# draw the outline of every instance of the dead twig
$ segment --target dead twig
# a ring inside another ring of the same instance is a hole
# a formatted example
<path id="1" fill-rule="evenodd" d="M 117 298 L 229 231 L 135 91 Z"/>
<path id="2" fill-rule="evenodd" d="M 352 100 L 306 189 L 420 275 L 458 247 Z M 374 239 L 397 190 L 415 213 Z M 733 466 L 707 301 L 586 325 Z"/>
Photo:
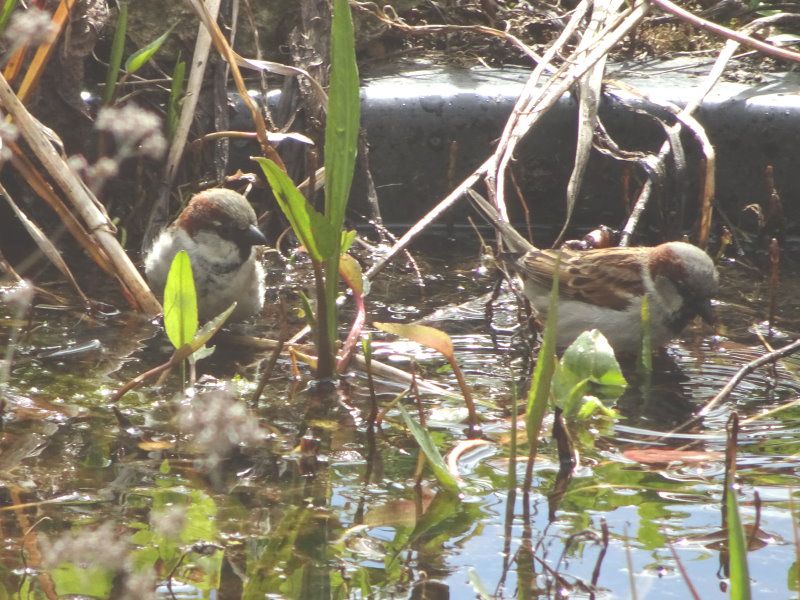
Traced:
<path id="1" fill-rule="evenodd" d="M 721 390 L 707 403 L 703 407 L 697 414 L 695 418 L 699 418 L 705 416 L 730 394 L 745 377 L 760 367 L 791 355 L 800 350 L 800 338 L 791 343 L 753 360 L 741 367 Z"/>
<path id="2" fill-rule="evenodd" d="M 17 97 L 4 77 L 0 76 L 0 105 L 10 114 L 23 137 L 55 183 L 59 186 L 82 219 L 95 240 L 101 246 L 113 265 L 117 276 L 139 309 L 150 317 L 161 313 L 161 307 L 142 277 L 116 238 L 114 226 L 110 222 L 96 197 L 76 175 L 63 158 L 55 149 L 37 121 Z"/>

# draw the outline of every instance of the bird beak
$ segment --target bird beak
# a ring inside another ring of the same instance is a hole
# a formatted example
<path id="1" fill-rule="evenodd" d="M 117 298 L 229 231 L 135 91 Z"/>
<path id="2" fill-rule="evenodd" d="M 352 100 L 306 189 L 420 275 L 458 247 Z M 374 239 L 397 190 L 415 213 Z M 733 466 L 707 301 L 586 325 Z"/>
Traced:
<path id="1" fill-rule="evenodd" d="M 695 306 L 698 315 L 708 324 L 713 326 L 715 322 L 715 316 L 712 309 L 711 301 L 708 298 Z"/>
<path id="2" fill-rule="evenodd" d="M 244 241 L 251 246 L 263 245 L 267 245 L 267 241 L 264 235 L 256 225 L 252 225 L 243 232 L 244 237 Z"/>

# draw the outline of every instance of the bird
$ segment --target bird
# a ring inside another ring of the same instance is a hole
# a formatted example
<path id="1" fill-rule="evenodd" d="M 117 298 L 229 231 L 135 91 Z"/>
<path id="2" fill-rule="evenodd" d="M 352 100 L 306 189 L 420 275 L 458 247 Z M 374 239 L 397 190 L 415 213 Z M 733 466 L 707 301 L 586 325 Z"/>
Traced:
<path id="1" fill-rule="evenodd" d="M 255 211 L 243 195 L 225 188 L 212 188 L 194 195 L 173 223 L 161 231 L 146 254 L 144 261 L 145 273 L 152 288 L 162 297 L 168 273 L 174 256 L 183 249 L 188 253 L 192 267 L 198 306 L 198 316 L 201 321 L 208 321 L 224 311 L 236 300 L 237 305 L 229 320 L 242 321 L 259 313 L 263 308 L 265 292 L 265 274 L 263 265 L 257 260 L 254 246 L 266 245 L 267 241 L 258 227 Z"/>
<path id="2" fill-rule="evenodd" d="M 523 282 L 523 292 L 539 315 L 546 318 L 556 265 L 560 262 L 559 273 L 559 294 L 556 345 L 564 349 L 583 332 L 594 329 L 599 330 L 618 354 L 634 354 L 641 348 L 641 307 L 644 296 L 648 297 L 652 347 L 661 347 L 679 335 L 697 315 L 711 325 L 714 321 L 711 301 L 719 290 L 719 275 L 711 258 L 702 249 L 685 242 L 673 241 L 650 247 L 615 247 L 581 251 L 564 248 L 560 250 L 536 248 L 503 219 L 492 205 L 473 190 L 468 190 L 473 202 L 498 230 L 510 252 L 502 258 Z"/>

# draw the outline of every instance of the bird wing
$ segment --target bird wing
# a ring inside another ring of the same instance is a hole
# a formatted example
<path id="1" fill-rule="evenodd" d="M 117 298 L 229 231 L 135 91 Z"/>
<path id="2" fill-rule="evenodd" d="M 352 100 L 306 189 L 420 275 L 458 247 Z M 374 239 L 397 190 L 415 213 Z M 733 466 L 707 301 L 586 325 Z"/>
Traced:
<path id="1" fill-rule="evenodd" d="M 642 271 L 647 248 L 608 248 L 596 250 L 581 251 L 563 250 L 560 269 L 559 290 L 561 297 L 582 301 L 592 305 L 619 310 L 625 310 L 634 298 L 645 294 L 645 290 Z M 521 276 L 542 290 L 545 295 L 551 286 L 559 252 L 555 250 L 537 250 L 525 253 L 514 261 L 514 266 Z"/>

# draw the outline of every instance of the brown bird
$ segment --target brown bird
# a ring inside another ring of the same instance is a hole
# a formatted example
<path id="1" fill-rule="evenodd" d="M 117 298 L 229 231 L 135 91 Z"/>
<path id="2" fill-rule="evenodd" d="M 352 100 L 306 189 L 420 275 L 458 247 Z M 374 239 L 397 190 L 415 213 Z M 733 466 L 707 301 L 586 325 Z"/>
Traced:
<path id="1" fill-rule="evenodd" d="M 159 234 L 145 258 L 145 272 L 151 285 L 157 293 L 162 294 L 173 258 L 180 250 L 185 250 L 190 257 L 198 302 L 198 315 L 201 320 L 209 320 L 221 313 L 235 301 L 237 305 L 230 320 L 243 320 L 260 312 L 264 304 L 265 284 L 264 268 L 256 258 L 254 246 L 266 244 L 266 239 L 257 226 L 256 214 L 246 198 L 237 192 L 222 188 L 214 188 L 196 194 L 173 223 Z"/>
<path id="2" fill-rule="evenodd" d="M 499 231 L 511 253 L 505 260 L 522 281 L 524 293 L 538 313 L 546 317 L 556 264 L 560 252 L 557 346 L 567 347 L 583 331 L 599 329 L 618 353 L 635 353 L 641 345 L 641 306 L 644 296 L 648 297 L 649 303 L 652 342 L 654 347 L 660 347 L 680 334 L 690 321 L 699 316 L 709 323 L 713 321 L 711 299 L 718 293 L 719 281 L 718 272 L 709 256 L 697 247 L 683 242 L 668 242 L 652 247 L 619 247 L 579 251 L 567 249 L 545 250 L 534 247 L 507 222 L 502 220 L 496 209 L 477 193 L 469 190 L 474 203 Z"/>

